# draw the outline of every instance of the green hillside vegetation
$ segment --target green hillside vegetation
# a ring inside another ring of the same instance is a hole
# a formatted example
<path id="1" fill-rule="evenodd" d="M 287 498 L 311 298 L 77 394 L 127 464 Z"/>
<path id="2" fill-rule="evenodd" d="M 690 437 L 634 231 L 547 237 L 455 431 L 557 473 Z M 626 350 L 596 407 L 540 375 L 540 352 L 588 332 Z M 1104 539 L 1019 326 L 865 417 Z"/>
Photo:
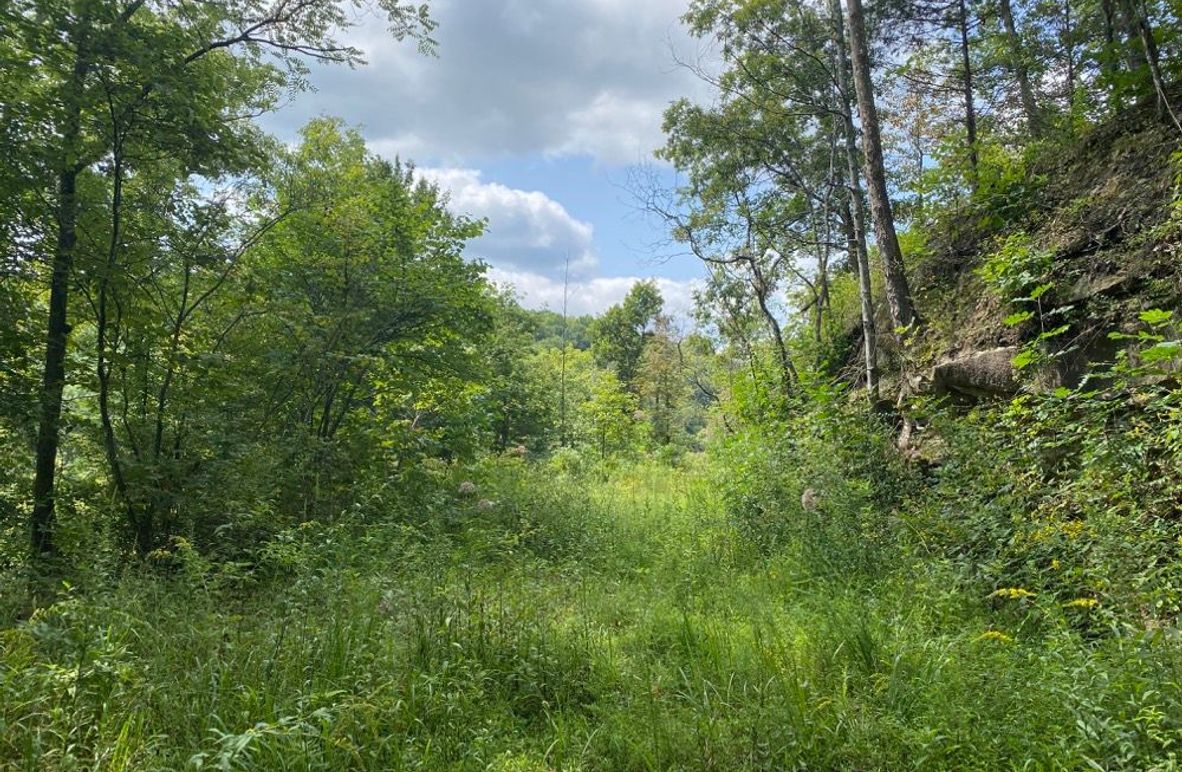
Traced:
<path id="1" fill-rule="evenodd" d="M 692 0 L 684 24 L 721 54 L 713 102 L 670 104 L 661 158 L 678 170 L 681 188 L 634 191 L 706 273 L 690 319 L 672 314 L 655 281 L 638 281 L 620 302 L 592 318 L 527 309 L 465 252 L 488 224 L 461 213 L 406 160 L 383 159 L 341 120 L 319 117 L 288 147 L 247 121 L 302 87 L 309 60 L 361 63 L 341 42 L 352 4 L 320 0 L 280 4 L 16 0 L 0 12 L 0 498 L 0 768 L 37 770 L 316 769 L 612 770 L 1177 769 L 1182 763 L 1182 262 L 1180 10 L 1170 3 L 916 2 Z M 396 40 L 432 52 L 434 23 L 426 9 L 380 2 Z"/>

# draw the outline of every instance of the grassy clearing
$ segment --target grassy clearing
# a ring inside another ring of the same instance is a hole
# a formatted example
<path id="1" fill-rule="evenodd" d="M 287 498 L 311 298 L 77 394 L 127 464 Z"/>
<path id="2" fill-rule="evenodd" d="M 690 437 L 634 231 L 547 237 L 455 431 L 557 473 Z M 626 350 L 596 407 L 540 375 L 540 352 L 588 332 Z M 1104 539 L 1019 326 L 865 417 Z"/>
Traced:
<path id="1" fill-rule="evenodd" d="M 992 601 L 967 585 L 949 563 L 901 559 L 870 575 L 823 571 L 804 549 L 761 555 L 734 534 L 705 468 L 644 466 L 596 479 L 570 479 L 514 462 L 484 469 L 479 494 L 497 502 L 491 509 L 463 496 L 442 493 L 418 512 L 418 525 L 308 525 L 284 535 L 252 573 L 207 565 L 182 545 L 159 561 L 171 576 L 129 575 L 108 591 L 64 591 L 60 602 L 0 634 L 0 763 L 15 769 L 625 769 L 1174 768 L 1182 721 L 1182 652 L 1171 638 L 1098 636 L 1094 639 L 1037 619 L 1027 600 Z M 1013 637 L 990 633 L 1002 619 Z"/>

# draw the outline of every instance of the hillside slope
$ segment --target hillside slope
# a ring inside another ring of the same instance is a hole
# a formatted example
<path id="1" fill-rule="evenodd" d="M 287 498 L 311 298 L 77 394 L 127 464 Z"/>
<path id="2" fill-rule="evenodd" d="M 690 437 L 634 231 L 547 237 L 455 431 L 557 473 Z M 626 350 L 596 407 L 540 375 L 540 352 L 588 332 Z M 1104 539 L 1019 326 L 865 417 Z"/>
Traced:
<path id="1" fill-rule="evenodd" d="M 1174 157 L 1182 147 L 1178 131 L 1157 121 L 1151 107 L 1129 110 L 1120 120 L 1091 130 L 1067 155 L 1034 148 L 1006 181 L 985 180 L 973 208 L 949 212 L 929 226 L 921 254 L 912 254 L 915 292 L 926 323 L 909 346 L 905 359 L 911 382 L 905 391 L 954 393 L 967 396 L 1011 393 L 1029 379 L 1040 387 L 1074 386 L 1099 363 L 1111 361 L 1120 346 L 1108 336 L 1113 331 L 1135 332 L 1141 313 L 1149 309 L 1178 310 L 1182 305 L 1182 219 L 1174 205 L 1178 164 Z M 1047 356 L 1042 366 L 1017 374 L 1009 364 L 1024 345 L 1033 343 Z M 1060 333 L 1038 340 L 1044 333 L 1065 327 Z M 1018 323 L 1015 315 L 1026 311 L 1030 317 Z M 899 372 L 900 357 L 887 369 Z"/>

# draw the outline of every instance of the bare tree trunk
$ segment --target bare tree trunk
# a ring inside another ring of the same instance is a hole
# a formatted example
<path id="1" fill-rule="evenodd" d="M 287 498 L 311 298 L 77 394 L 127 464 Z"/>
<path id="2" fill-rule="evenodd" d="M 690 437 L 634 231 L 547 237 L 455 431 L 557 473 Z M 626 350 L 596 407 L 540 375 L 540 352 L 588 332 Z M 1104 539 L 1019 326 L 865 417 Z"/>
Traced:
<path id="1" fill-rule="evenodd" d="M 855 263 L 858 275 L 867 390 L 870 401 L 875 403 L 879 396 L 877 358 L 877 344 L 866 230 L 866 221 L 857 155 L 857 134 L 853 119 L 853 114 L 850 59 L 845 44 L 845 28 L 840 0 L 829 0 L 831 42 L 834 49 L 834 67 L 837 78 L 837 93 L 842 121 L 843 147 L 848 178 L 846 188 L 846 200 L 842 212 L 842 219 L 846 232 L 848 254 Z"/>
<path id="2" fill-rule="evenodd" d="M 914 308 L 895 227 L 886 180 L 880 129 L 875 101 L 861 0 L 847 0 L 849 41 L 854 83 L 861 121 L 864 169 L 878 246 L 883 264 L 887 298 L 893 325 L 905 328 L 919 321 Z"/>
<path id="3" fill-rule="evenodd" d="M 1063 0 L 1063 29 L 1064 53 L 1066 57 L 1066 76 L 1067 103 L 1069 111 L 1074 111 L 1077 75 L 1076 70 L 1076 58 L 1071 0 Z"/>
<path id="4" fill-rule="evenodd" d="M 75 50 L 75 58 L 66 98 L 66 114 L 61 144 L 62 158 L 58 174 L 57 233 L 52 268 L 39 425 L 35 457 L 35 470 L 33 486 L 33 506 L 30 522 L 31 547 L 34 556 L 49 556 L 55 552 L 54 532 L 56 516 L 55 497 L 56 468 L 59 445 L 68 338 L 71 328 L 68 322 L 69 285 L 77 240 L 78 203 L 77 196 L 77 180 L 83 168 L 76 157 L 80 140 L 85 81 L 90 70 L 90 16 L 87 8 L 72 34 Z"/>
<path id="5" fill-rule="evenodd" d="M 857 222 L 858 216 L 852 212 L 848 202 L 845 202 L 841 215 L 849 253 L 856 266 L 861 304 L 861 324 L 866 385 L 868 397 L 872 403 L 877 402 L 879 397 L 879 373 L 877 365 L 877 343 L 873 299 L 869 266 L 864 243 L 859 244 L 859 226 Z"/>
<path id="6" fill-rule="evenodd" d="M 104 448 L 113 485 L 121 503 L 131 517 L 132 506 L 110 410 L 110 388 L 111 366 L 108 356 L 108 343 L 111 332 L 110 311 L 111 280 L 116 268 L 118 252 L 122 234 L 123 162 L 122 142 L 117 138 L 113 152 L 111 219 L 111 232 L 105 269 L 99 280 L 96 322 L 96 372 L 98 380 L 98 401 Z"/>
<path id="7" fill-rule="evenodd" d="M 787 348 L 780 323 L 771 312 L 766 299 L 762 293 L 757 293 L 758 303 L 772 333 L 774 342 L 776 346 L 781 372 L 782 386 L 785 396 L 789 396 L 792 392 L 794 383 L 796 379 L 796 371 Z"/>
<path id="8" fill-rule="evenodd" d="M 758 304 L 772 334 L 780 367 L 783 392 L 785 396 L 790 396 L 798 376 L 783 334 L 782 327 L 769 306 L 767 297 L 769 290 L 769 286 L 754 260 L 750 260 L 750 266 L 753 275 L 755 293 Z"/>
<path id="9" fill-rule="evenodd" d="M 957 0 L 957 21 L 959 30 L 962 65 L 962 84 L 967 147 L 969 164 L 969 182 L 971 191 L 975 194 L 979 185 L 978 168 L 979 160 L 978 156 L 977 125 L 974 96 L 974 86 L 968 25 L 969 21 L 967 8 L 965 0 Z"/>
<path id="10" fill-rule="evenodd" d="M 1029 131 L 1036 137 L 1041 131 L 1041 118 L 1030 78 L 1029 69 L 1013 16 L 1011 0 L 999 0 L 999 11 L 1005 32 L 1010 68 L 1019 86 L 1019 94 Z M 1069 64 L 1069 74 L 1071 71 L 1071 64 Z M 1074 77 L 1070 74 L 1069 79 Z"/>
<path id="11" fill-rule="evenodd" d="M 1160 55 L 1153 30 L 1149 22 L 1146 10 L 1141 0 L 1123 0 L 1131 24 L 1135 29 L 1143 49 L 1145 63 L 1149 70 L 1156 97 L 1159 118 L 1163 119 L 1170 118 L 1175 126 L 1182 132 L 1182 126 L 1169 101 L 1165 81 L 1160 65 Z"/>

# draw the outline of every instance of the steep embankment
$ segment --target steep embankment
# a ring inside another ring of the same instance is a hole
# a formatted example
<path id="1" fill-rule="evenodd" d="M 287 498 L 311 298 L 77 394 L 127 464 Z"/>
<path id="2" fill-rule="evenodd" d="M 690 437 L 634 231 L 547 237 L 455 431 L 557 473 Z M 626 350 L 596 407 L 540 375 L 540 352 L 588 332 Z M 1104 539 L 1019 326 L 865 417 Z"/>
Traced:
<path id="1" fill-rule="evenodd" d="M 1136 332 L 1141 312 L 1155 308 L 1174 310 L 1182 306 L 1182 225 L 1174 205 L 1179 165 L 1175 157 L 1182 145 L 1177 129 L 1159 122 L 1150 106 L 1130 110 L 1117 121 L 1094 129 L 1067 150 L 1047 144 L 1029 149 L 1024 158 L 997 164 L 972 207 L 944 213 L 938 220 L 916 229 L 926 234 L 911 257 L 914 290 L 926 321 L 905 357 L 912 382 L 904 390 L 969 396 L 1013 393 L 1023 381 L 1043 388 L 1077 385 L 1084 374 L 1113 359 L 1121 346 L 1108 337 L 1112 331 Z M 1030 344 L 1047 356 L 1039 365 L 1018 375 L 1010 362 Z M 1030 315 L 1022 322 L 1015 320 L 1024 311 Z"/>

